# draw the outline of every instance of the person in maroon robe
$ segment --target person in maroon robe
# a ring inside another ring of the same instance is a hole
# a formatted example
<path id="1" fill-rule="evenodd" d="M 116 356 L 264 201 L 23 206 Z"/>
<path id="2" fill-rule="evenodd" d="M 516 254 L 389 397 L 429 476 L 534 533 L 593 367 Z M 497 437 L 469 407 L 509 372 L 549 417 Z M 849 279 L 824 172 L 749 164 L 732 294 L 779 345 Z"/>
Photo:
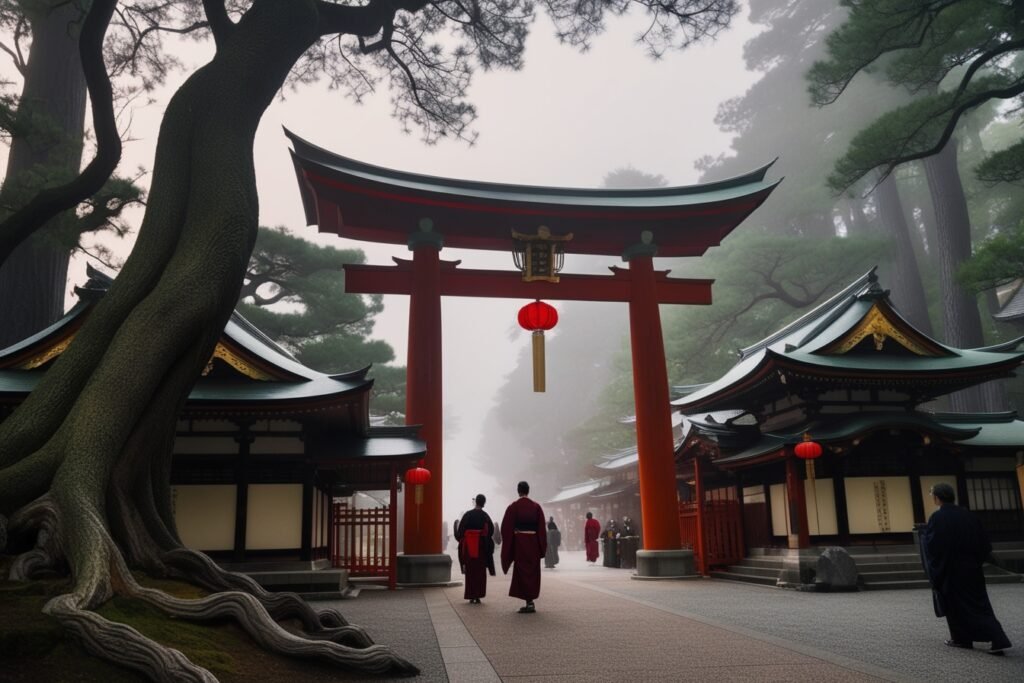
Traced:
<path id="1" fill-rule="evenodd" d="M 465 583 L 464 598 L 469 600 L 471 604 L 480 604 L 482 598 L 486 596 L 487 572 L 495 576 L 495 568 L 493 558 L 494 545 L 492 537 L 494 525 L 488 514 L 483 510 L 486 500 L 485 495 L 479 494 L 475 498 L 475 508 L 466 512 L 462 517 L 455 533 L 458 544 L 458 553 L 460 565 L 466 578 Z"/>
<path id="2" fill-rule="evenodd" d="M 586 521 L 584 529 L 586 556 L 588 562 L 596 562 L 599 552 L 598 539 L 601 533 L 601 527 L 599 521 L 593 518 L 592 512 L 586 512 Z"/>
<path id="3" fill-rule="evenodd" d="M 944 643 L 951 647 L 971 649 L 974 642 L 987 642 L 991 644 L 988 653 L 1002 656 L 1005 650 L 1011 647 L 1011 643 L 994 614 L 986 589 L 983 566 L 992 551 L 992 546 L 978 518 L 964 508 L 955 505 L 955 493 L 953 487 L 945 483 L 939 483 L 932 487 L 933 499 L 938 508 L 930 517 L 921 536 L 922 561 L 932 587 L 936 616 L 945 616 L 951 637 Z"/>
<path id="4" fill-rule="evenodd" d="M 547 540 L 544 514 L 541 506 L 528 497 L 530 488 L 528 482 L 520 481 L 517 488 L 519 499 L 508 506 L 501 524 L 502 537 L 501 558 L 503 572 L 507 574 L 510 567 L 514 566 L 509 595 L 526 601 L 526 605 L 518 611 L 522 613 L 536 612 L 534 601 L 539 595 L 541 578 L 541 559 L 546 554 Z"/>

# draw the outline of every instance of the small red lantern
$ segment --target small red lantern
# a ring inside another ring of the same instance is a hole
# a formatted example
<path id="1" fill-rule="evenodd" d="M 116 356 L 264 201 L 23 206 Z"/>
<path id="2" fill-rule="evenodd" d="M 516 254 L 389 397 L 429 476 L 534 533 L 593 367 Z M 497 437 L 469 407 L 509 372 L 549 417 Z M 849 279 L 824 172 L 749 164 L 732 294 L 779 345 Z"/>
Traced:
<path id="1" fill-rule="evenodd" d="M 812 440 L 809 433 L 804 433 L 802 442 L 797 444 L 794 448 L 794 452 L 797 457 L 805 461 L 807 478 L 813 482 L 815 478 L 815 473 L 814 460 L 820 457 L 823 452 L 822 446 L 818 443 Z"/>
<path id="2" fill-rule="evenodd" d="M 405 472 L 405 480 L 407 484 L 414 486 L 415 497 L 414 501 L 417 507 L 417 529 L 419 526 L 419 507 L 423 501 L 423 492 L 424 486 L 431 480 L 431 472 L 427 469 L 422 467 L 423 461 L 421 460 L 417 467 L 411 468 Z"/>
<path id="3" fill-rule="evenodd" d="M 518 321 L 521 327 L 532 332 L 533 360 L 533 392 L 545 392 L 544 331 L 554 328 L 558 321 L 557 309 L 539 299 L 522 307 L 518 314 Z"/>

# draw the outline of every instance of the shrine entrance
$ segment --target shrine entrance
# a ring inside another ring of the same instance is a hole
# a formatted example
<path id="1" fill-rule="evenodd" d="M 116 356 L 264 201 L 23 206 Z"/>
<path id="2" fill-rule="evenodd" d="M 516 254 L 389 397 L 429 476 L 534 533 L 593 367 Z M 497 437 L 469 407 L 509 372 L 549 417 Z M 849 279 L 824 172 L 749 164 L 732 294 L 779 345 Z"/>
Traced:
<path id="1" fill-rule="evenodd" d="M 536 187 L 447 179 L 396 171 L 358 162 L 323 150 L 286 131 L 293 145 L 292 153 L 308 225 L 352 239 L 409 246 L 412 260 L 396 259 L 394 266 L 346 265 L 346 291 L 352 293 L 410 295 L 406 424 L 422 426 L 420 437 L 428 444 L 423 466 L 432 473 L 417 504 L 408 485 L 405 494 L 404 554 L 399 556 L 398 583 L 436 583 L 450 580 L 451 559 L 441 548 L 443 456 L 442 451 L 441 296 L 455 296 L 617 302 L 628 303 L 633 367 L 643 544 L 637 559 L 637 573 L 648 577 L 693 575 L 693 554 L 681 544 L 669 392 L 659 308 L 663 304 L 710 304 L 712 280 L 675 278 L 654 269 L 654 257 L 694 257 L 717 245 L 767 198 L 777 183 L 764 181 L 769 165 L 731 180 L 687 187 L 620 190 Z M 444 246 L 514 253 L 521 271 L 459 269 L 459 262 L 440 259 Z M 609 276 L 558 273 L 559 256 L 567 252 L 622 258 L 628 268 L 611 267 Z"/>

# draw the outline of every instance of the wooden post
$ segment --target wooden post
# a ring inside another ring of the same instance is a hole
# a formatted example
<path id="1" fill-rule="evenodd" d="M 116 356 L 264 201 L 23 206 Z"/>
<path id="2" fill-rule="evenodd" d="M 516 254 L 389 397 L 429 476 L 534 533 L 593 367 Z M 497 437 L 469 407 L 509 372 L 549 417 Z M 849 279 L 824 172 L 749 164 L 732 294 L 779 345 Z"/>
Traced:
<path id="1" fill-rule="evenodd" d="M 235 440 L 238 444 L 238 449 L 235 464 L 236 494 L 236 513 L 232 559 L 235 563 L 245 561 L 246 555 L 247 509 L 248 505 L 248 462 L 250 455 L 250 446 L 253 442 L 253 438 L 250 432 L 250 422 L 246 421 L 239 425 L 239 433 Z"/>
<path id="2" fill-rule="evenodd" d="M 810 546 L 809 540 L 807 508 L 803 481 L 800 476 L 800 469 L 797 465 L 797 460 L 792 451 L 792 447 L 786 446 L 786 480 L 789 499 L 790 521 L 792 528 L 789 538 L 789 547 L 802 549 Z"/>
<path id="3" fill-rule="evenodd" d="M 699 558 L 697 569 L 701 575 L 707 575 L 708 571 L 707 545 L 705 535 L 705 497 L 702 479 L 702 470 L 699 456 L 694 456 L 694 464 L 696 511 L 696 550 Z"/>
<path id="4" fill-rule="evenodd" d="M 405 488 L 404 553 L 410 555 L 441 554 L 442 494 L 443 471 L 442 462 L 442 352 L 440 266 L 439 252 L 441 247 L 441 236 L 431 231 L 432 226 L 427 218 L 420 223 L 424 230 L 409 237 L 409 248 L 413 250 L 408 342 L 406 424 L 422 426 L 420 437 L 426 444 L 425 466 L 431 473 L 430 482 L 424 486 L 422 505 L 416 505 L 412 485 Z"/>
<path id="5" fill-rule="evenodd" d="M 397 486 L 398 475 L 396 466 L 392 465 L 389 472 L 390 482 L 389 515 L 388 550 L 389 555 L 388 572 L 388 586 L 390 590 L 396 590 L 397 582 L 397 534 L 398 528 L 397 521 L 398 509 Z"/>
<path id="6" fill-rule="evenodd" d="M 656 250 L 649 233 L 645 233 L 644 243 L 630 247 L 622 257 L 629 262 L 631 285 L 629 305 L 630 330 L 634 386 L 643 543 L 645 550 L 678 550 L 681 546 L 678 518 L 678 500 L 667 373 L 655 275 L 652 258 Z"/>

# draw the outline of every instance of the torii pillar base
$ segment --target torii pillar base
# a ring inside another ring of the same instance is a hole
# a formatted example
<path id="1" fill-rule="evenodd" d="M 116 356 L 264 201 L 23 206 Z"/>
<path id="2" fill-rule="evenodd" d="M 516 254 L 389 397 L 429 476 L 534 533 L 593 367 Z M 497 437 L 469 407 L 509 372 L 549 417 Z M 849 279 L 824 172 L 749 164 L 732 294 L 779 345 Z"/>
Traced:
<path id="1" fill-rule="evenodd" d="M 400 554 L 397 558 L 397 577 L 396 582 L 399 587 L 413 587 L 457 585 L 461 582 L 452 582 L 451 578 L 452 558 L 446 554 L 420 554 L 412 555 Z"/>
<path id="2" fill-rule="evenodd" d="M 693 550 L 682 549 L 680 550 L 638 550 L 636 558 L 636 572 L 631 578 L 640 580 L 651 579 L 696 579 L 702 577 L 696 570 Z"/>

